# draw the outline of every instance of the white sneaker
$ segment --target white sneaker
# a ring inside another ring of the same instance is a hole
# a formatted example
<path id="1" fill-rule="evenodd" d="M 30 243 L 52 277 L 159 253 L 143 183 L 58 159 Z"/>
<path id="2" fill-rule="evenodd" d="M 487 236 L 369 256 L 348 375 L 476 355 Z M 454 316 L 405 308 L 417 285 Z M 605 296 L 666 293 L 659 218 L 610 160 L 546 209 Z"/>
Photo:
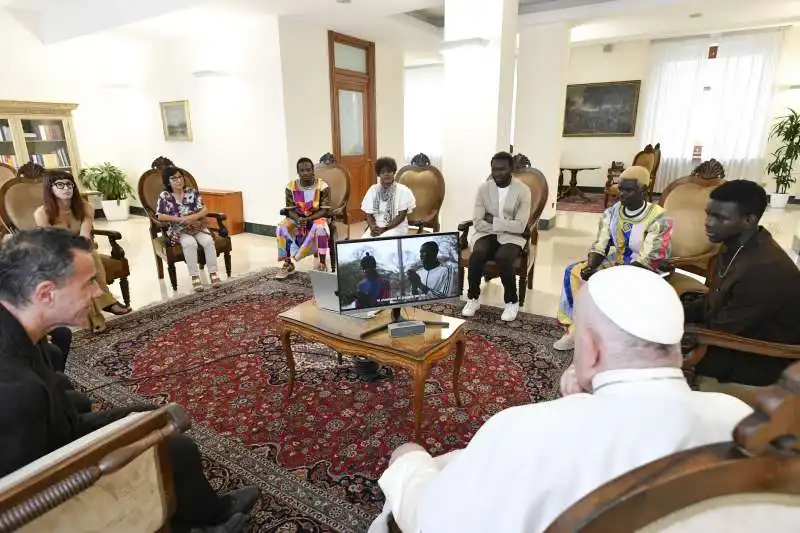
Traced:
<path id="1" fill-rule="evenodd" d="M 568 332 L 562 336 L 559 340 L 554 343 L 553 348 L 559 351 L 568 351 L 574 349 L 574 345 L 575 343 L 573 334 Z"/>
<path id="2" fill-rule="evenodd" d="M 462 316 L 467 317 L 473 317 L 479 309 L 480 309 L 481 305 L 478 299 L 469 299 L 462 310 Z"/>
<path id="3" fill-rule="evenodd" d="M 506 303 L 503 312 L 501 316 L 501 320 L 505 322 L 513 322 L 517 318 L 519 310 L 519 302 L 515 303 Z"/>

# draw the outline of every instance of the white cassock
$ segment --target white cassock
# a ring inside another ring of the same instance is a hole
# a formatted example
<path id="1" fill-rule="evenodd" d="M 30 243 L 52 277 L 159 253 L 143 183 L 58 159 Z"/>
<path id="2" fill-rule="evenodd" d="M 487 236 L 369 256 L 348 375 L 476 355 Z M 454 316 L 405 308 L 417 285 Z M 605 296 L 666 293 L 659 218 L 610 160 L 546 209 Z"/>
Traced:
<path id="1" fill-rule="evenodd" d="M 753 411 L 737 398 L 720 394 L 691 391 L 679 369 L 673 368 L 606 371 L 593 378 L 593 394 L 575 394 L 557 400 L 507 409 L 489 419 L 460 453 L 433 458 L 425 452 L 416 451 L 403 455 L 388 468 L 378 482 L 387 499 L 384 512 L 373 524 L 368 533 L 387 532 L 386 517 L 390 511 L 404 533 L 466 533 L 473 532 L 540 533 L 566 509 L 594 489 L 626 472 L 675 452 L 707 444 L 731 440 L 734 426 Z"/>
<path id="2" fill-rule="evenodd" d="M 381 184 L 375 184 L 368 190 L 363 199 L 361 207 L 362 211 L 373 216 L 379 228 L 388 226 L 387 214 L 389 210 L 388 202 L 380 201 L 378 209 L 375 209 L 375 197 L 380 194 Z M 406 186 L 399 183 L 395 183 L 396 186 L 394 198 L 394 213 L 397 214 L 403 211 L 412 211 L 416 206 L 415 198 L 412 191 Z M 406 218 L 396 227 L 382 234 L 381 237 L 399 236 L 408 234 L 408 222 Z M 362 238 L 372 238 L 368 228 Z"/>

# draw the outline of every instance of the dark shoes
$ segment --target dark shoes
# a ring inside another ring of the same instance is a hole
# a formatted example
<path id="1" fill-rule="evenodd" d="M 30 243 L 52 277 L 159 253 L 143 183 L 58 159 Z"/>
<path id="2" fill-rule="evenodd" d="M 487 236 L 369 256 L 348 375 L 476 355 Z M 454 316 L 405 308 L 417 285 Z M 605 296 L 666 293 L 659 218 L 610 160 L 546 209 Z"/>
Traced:
<path id="1" fill-rule="evenodd" d="M 248 519 L 248 515 L 240 513 L 236 513 L 229 518 L 226 522 L 216 525 L 191 528 L 190 533 L 238 533 L 243 530 L 246 525 Z"/>
<path id="2" fill-rule="evenodd" d="M 257 487 L 251 486 L 246 486 L 241 488 L 233 490 L 222 495 L 227 510 L 225 515 L 233 515 L 239 513 L 246 514 L 251 510 L 258 500 L 260 495 Z"/>

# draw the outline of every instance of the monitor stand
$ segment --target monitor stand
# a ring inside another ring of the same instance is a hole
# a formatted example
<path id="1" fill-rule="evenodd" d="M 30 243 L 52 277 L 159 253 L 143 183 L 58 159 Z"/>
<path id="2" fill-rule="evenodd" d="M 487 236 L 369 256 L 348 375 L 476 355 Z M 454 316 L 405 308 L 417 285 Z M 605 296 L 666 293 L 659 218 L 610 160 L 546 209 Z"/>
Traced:
<path id="1" fill-rule="evenodd" d="M 360 334 L 360 338 L 364 338 L 389 330 L 389 324 L 405 322 L 409 320 L 401 316 L 401 307 L 391 307 L 392 319 L 389 323 L 365 331 Z M 421 321 L 427 326 L 447 328 L 449 327 L 449 322 L 433 321 Z"/>

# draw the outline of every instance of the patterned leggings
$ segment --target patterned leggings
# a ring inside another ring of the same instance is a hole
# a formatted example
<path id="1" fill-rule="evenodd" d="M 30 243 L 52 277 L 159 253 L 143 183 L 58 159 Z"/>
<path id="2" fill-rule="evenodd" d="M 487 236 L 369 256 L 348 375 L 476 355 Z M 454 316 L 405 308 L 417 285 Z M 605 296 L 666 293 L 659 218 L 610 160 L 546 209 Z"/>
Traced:
<path id="1" fill-rule="evenodd" d="M 280 262 L 292 258 L 297 262 L 314 253 L 327 257 L 329 250 L 329 229 L 326 219 L 322 218 L 307 223 L 305 227 L 300 227 L 293 219 L 285 218 L 278 226 L 276 233 L 278 244 L 278 258 Z"/>

